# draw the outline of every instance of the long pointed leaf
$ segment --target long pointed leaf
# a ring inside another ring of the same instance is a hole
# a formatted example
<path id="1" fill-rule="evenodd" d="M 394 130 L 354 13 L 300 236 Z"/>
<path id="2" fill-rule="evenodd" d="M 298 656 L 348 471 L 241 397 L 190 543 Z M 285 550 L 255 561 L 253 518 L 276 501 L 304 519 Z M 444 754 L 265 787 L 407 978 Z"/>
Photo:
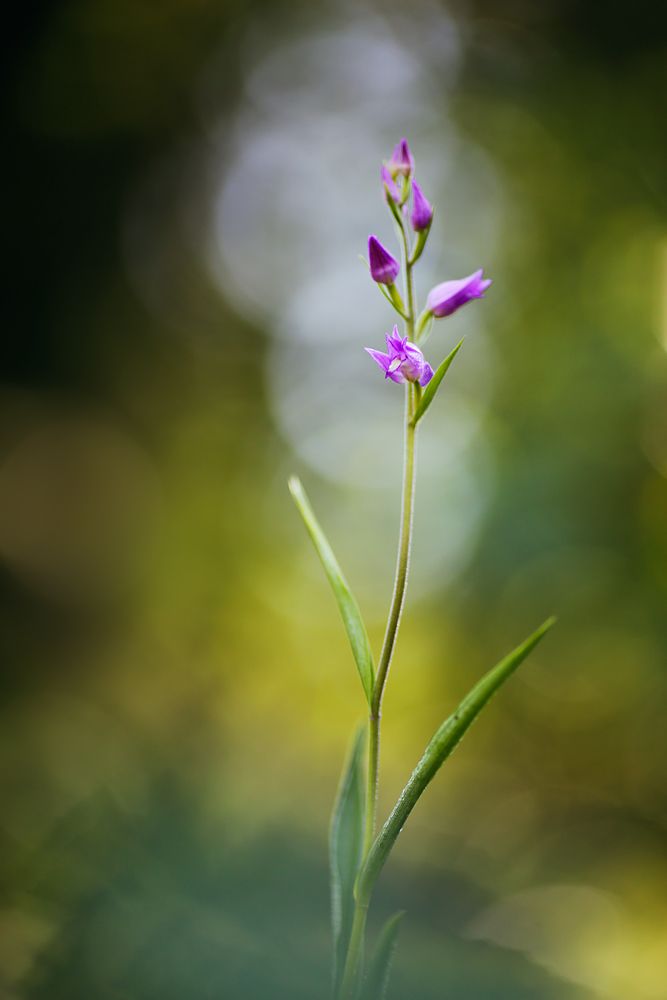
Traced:
<path id="1" fill-rule="evenodd" d="M 395 220 L 399 226 L 402 226 L 402 221 L 400 211 L 393 198 L 386 183 L 383 184 L 385 196 L 385 200 Z"/>
<path id="2" fill-rule="evenodd" d="M 370 646 L 359 609 L 328 542 L 314 514 L 304 490 L 298 478 L 292 475 L 288 482 L 289 488 L 320 558 L 334 593 L 344 623 L 367 699 L 370 704 L 374 681 L 374 670 Z"/>
<path id="3" fill-rule="evenodd" d="M 354 885 L 362 861 L 365 822 L 363 756 L 363 745 L 364 727 L 359 727 L 354 737 L 342 773 L 330 828 L 330 867 L 333 946 L 333 997 L 337 996 L 344 968 L 355 911 Z"/>
<path id="4" fill-rule="evenodd" d="M 555 618 L 550 618 L 539 629 L 484 676 L 462 701 L 454 713 L 439 728 L 428 745 L 421 760 L 413 772 L 398 801 L 381 832 L 376 839 L 357 880 L 356 897 L 360 903 L 367 904 L 374 884 L 407 818 L 421 795 L 446 759 L 453 751 L 491 697 L 519 666 L 555 622 Z"/>
<path id="5" fill-rule="evenodd" d="M 412 420 L 412 424 L 416 425 L 423 416 L 433 400 L 439 386 L 456 354 L 462 345 L 464 337 L 437 369 L 426 388 Z"/>
<path id="6" fill-rule="evenodd" d="M 362 995 L 362 1000 L 385 1000 L 390 972 L 400 926 L 404 911 L 399 911 L 386 922 L 381 932 L 372 956 Z"/>

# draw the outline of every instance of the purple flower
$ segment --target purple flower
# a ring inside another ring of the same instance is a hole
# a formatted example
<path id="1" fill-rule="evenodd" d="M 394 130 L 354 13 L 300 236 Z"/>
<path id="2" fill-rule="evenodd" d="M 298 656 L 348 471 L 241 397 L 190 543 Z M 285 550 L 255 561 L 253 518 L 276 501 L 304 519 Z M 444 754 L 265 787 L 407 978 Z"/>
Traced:
<path id="1" fill-rule="evenodd" d="M 387 165 L 390 174 L 394 179 L 400 172 L 407 180 L 414 169 L 414 161 L 407 144 L 406 140 L 402 138 L 396 147 Z"/>
<path id="2" fill-rule="evenodd" d="M 388 355 L 370 348 L 364 348 L 385 372 L 385 378 L 391 378 L 395 383 L 416 382 L 425 387 L 434 375 L 431 367 L 425 360 L 422 353 L 416 345 L 408 341 L 406 337 L 400 338 L 396 324 L 391 335 L 386 335 Z"/>
<path id="3" fill-rule="evenodd" d="M 391 174 L 385 165 L 383 166 L 381 172 L 383 187 L 383 194 L 386 200 L 387 195 L 384 187 L 386 186 L 393 200 L 398 204 L 401 196 L 399 190 L 394 181 Z"/>
<path id="4" fill-rule="evenodd" d="M 480 269 L 469 277 L 458 280 L 445 282 L 434 287 L 430 292 L 427 299 L 427 310 L 437 318 L 449 316 L 472 299 L 484 297 L 483 292 L 493 283 L 488 279 L 481 279 L 484 271 Z"/>
<path id="5" fill-rule="evenodd" d="M 413 194 L 413 208 L 410 219 L 411 225 L 415 232 L 421 232 L 427 230 L 431 222 L 433 214 L 433 209 L 425 197 L 416 181 L 412 181 Z"/>
<path id="6" fill-rule="evenodd" d="M 382 284 L 389 285 L 393 284 L 400 270 L 400 266 L 398 262 L 382 245 L 374 235 L 370 235 L 368 241 L 369 263 L 371 276 L 375 282 Z"/>

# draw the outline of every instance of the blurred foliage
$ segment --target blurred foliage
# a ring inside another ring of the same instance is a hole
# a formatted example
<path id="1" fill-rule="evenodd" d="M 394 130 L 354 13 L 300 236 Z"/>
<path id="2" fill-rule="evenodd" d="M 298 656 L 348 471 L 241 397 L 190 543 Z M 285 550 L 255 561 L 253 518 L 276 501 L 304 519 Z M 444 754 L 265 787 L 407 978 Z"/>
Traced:
<path id="1" fill-rule="evenodd" d="M 0 414 L 0 996 L 3 1000 L 324 997 L 329 971 L 326 827 L 348 736 L 361 710 L 356 673 L 336 611 L 286 492 L 286 472 L 300 470 L 331 538 L 354 536 L 355 503 L 383 506 L 388 498 L 323 481 L 278 429 L 267 384 L 276 331 L 242 314 L 233 295 L 220 294 L 206 261 L 214 194 L 244 134 L 233 114 L 248 92 L 247 65 L 358 16 L 372 35 L 433 14 L 429 6 L 377 3 L 358 12 L 332 4 L 61 0 L 16 10 L 3 65 L 7 211 Z M 409 606 L 386 699 L 381 810 L 386 814 L 434 729 L 480 675 L 552 612 L 560 623 L 480 721 L 415 812 L 379 885 L 371 939 L 390 912 L 406 909 L 389 997 L 581 998 L 592 995 L 659 1000 L 667 989 L 667 613 L 667 134 L 665 130 L 667 16 L 653 1 L 482 0 L 450 8 L 461 50 L 454 83 L 434 74 L 420 136 L 436 131 L 445 104 L 460 135 L 489 160 L 502 193 L 497 245 L 489 250 L 471 235 L 471 251 L 495 281 L 483 306 L 494 379 L 475 397 L 492 472 L 479 480 L 481 521 L 465 563 Z M 158 301 L 150 296 L 154 259 L 142 250 L 149 229 L 166 264 Z M 458 204 L 437 206 L 451 231 L 465 224 L 464 176 Z M 485 364 L 471 335 L 461 351 L 472 358 L 461 393 Z M 373 609 L 369 634 L 377 649 L 381 628 Z M 395 122 L 396 135 L 411 135 L 411 122 Z"/>

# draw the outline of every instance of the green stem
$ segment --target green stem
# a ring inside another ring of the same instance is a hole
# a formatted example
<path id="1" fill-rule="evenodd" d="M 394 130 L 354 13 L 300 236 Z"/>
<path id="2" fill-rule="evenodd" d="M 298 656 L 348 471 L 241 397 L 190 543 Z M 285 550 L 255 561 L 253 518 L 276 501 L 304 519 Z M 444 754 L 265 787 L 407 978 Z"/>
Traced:
<path id="1" fill-rule="evenodd" d="M 402 513 L 396 576 L 392 602 L 371 700 L 371 720 L 375 719 L 379 722 L 382 699 L 387 676 L 393 653 L 405 595 L 408 574 L 411 543 L 414 499 L 416 427 L 410 424 L 416 407 L 414 387 L 408 382 L 407 389 L 407 410 Z"/>
<path id="2" fill-rule="evenodd" d="M 357 978 L 357 969 L 362 956 L 366 918 L 369 905 L 361 906 L 357 905 L 355 912 L 343 977 L 339 994 L 340 1000 L 352 1000 Z"/>
<path id="3" fill-rule="evenodd" d="M 416 427 L 410 425 L 419 401 L 421 389 L 417 384 L 408 383 L 406 387 L 406 431 L 404 461 L 403 497 L 399 547 L 394 592 L 371 702 L 370 719 L 379 725 L 382 699 L 387 676 L 392 657 L 402 610 L 407 582 L 411 544 L 414 498 Z M 404 222 L 401 227 L 404 254 L 406 293 L 408 308 L 407 331 L 410 340 L 414 337 L 415 307 L 412 268 L 409 258 L 409 244 Z"/>
<path id="4" fill-rule="evenodd" d="M 367 857 L 375 837 L 377 796 L 378 792 L 381 708 L 384 690 L 396 640 L 406 590 L 410 556 L 414 499 L 416 427 L 411 421 L 419 401 L 419 386 L 407 384 L 405 457 L 402 513 L 395 585 L 384 641 L 372 695 L 369 716 L 369 742 L 367 776 L 366 815 L 363 860 Z"/>
<path id="5" fill-rule="evenodd" d="M 381 707 L 386 681 L 394 649 L 406 591 L 411 543 L 414 499 L 416 426 L 411 423 L 421 396 L 419 384 L 408 383 L 406 387 L 406 426 L 402 512 L 395 585 L 385 636 L 372 695 L 369 716 L 369 739 L 363 865 L 371 850 L 375 837 L 379 766 Z M 340 994 L 341 1000 L 349 1000 L 352 996 L 359 961 L 361 957 L 368 904 L 357 903 Z M 409 243 L 405 225 L 401 220 L 400 228 L 403 250 L 407 307 L 406 326 L 409 340 L 414 341 L 416 309 Z"/>
<path id="6" fill-rule="evenodd" d="M 410 259 L 410 251 L 407 233 L 404 220 L 401 220 L 400 231 L 402 240 L 405 275 L 405 286 L 407 305 L 407 313 L 406 322 L 408 338 L 412 343 L 414 341 L 415 325 L 415 314 L 416 316 L 414 293 L 414 283 L 412 273 L 413 263 Z"/>
<path id="7" fill-rule="evenodd" d="M 406 431 L 402 514 L 398 558 L 394 592 L 369 715 L 369 742 L 367 776 L 366 815 L 363 860 L 367 857 L 375 836 L 379 770 L 380 726 L 382 698 L 395 643 L 406 589 L 411 541 L 414 492 L 415 454 L 415 427 L 410 425 L 421 396 L 421 387 L 416 383 L 406 385 Z M 415 315 L 414 286 L 410 258 L 408 237 L 404 224 L 401 220 L 400 229 L 402 239 L 408 312 L 406 319 L 407 331 L 410 340 L 414 339 Z"/>
<path id="8" fill-rule="evenodd" d="M 395 586 L 383 645 L 372 695 L 369 717 L 369 745 L 367 775 L 366 816 L 362 868 L 369 856 L 375 837 L 376 815 L 379 769 L 381 707 L 385 684 L 394 649 L 404 601 L 408 576 L 412 529 L 414 500 L 416 425 L 411 424 L 419 399 L 418 386 L 408 383 L 406 387 L 406 427 L 402 514 Z M 355 980 L 357 965 L 360 958 L 368 903 L 357 903 L 340 996 L 342 1000 L 349 1000 Z"/>
<path id="9" fill-rule="evenodd" d="M 378 786 L 380 734 L 380 717 L 374 717 L 371 710 L 369 721 L 369 739 L 367 773 L 367 785 L 364 840 L 362 863 L 366 860 L 372 846 L 375 836 Z"/>

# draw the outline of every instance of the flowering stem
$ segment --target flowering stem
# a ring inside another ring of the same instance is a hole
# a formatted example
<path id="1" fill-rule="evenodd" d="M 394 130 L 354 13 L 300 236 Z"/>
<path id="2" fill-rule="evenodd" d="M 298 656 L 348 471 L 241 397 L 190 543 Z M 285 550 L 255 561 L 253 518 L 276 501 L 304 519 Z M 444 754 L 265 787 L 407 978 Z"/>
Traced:
<path id="1" fill-rule="evenodd" d="M 382 650 L 371 700 L 371 721 L 375 720 L 379 723 L 382 699 L 387 676 L 393 653 L 405 595 L 408 575 L 412 530 L 414 496 L 416 427 L 411 424 L 417 401 L 415 386 L 408 382 L 407 389 L 407 410 L 402 514 L 396 576 L 393 597 Z"/>
<path id="2" fill-rule="evenodd" d="M 364 862 L 370 850 L 375 836 L 379 764 L 381 706 L 385 683 L 392 656 L 401 615 L 407 580 L 411 540 L 414 491 L 415 444 L 415 426 L 410 425 L 421 396 L 421 388 L 418 382 L 408 383 L 406 387 L 406 430 L 402 516 L 395 586 L 391 607 L 369 713 L 369 743 L 367 777 L 366 816 L 363 857 Z M 412 341 L 414 337 L 415 315 L 414 287 L 408 237 L 405 225 L 401 219 L 400 228 L 404 256 L 406 295 L 408 313 L 405 317 L 408 337 Z"/>
<path id="3" fill-rule="evenodd" d="M 375 838 L 376 811 L 379 768 L 381 704 L 398 631 L 407 583 L 411 542 L 414 499 L 416 428 L 411 422 L 418 404 L 420 391 L 417 383 L 406 384 L 406 427 L 402 514 L 395 586 L 383 645 L 372 695 L 369 717 L 369 746 L 367 776 L 366 817 L 362 866 L 370 852 Z M 361 957 L 368 901 L 357 902 L 340 994 L 341 1000 L 348 1000 L 352 997 L 358 964 Z"/>
<path id="4" fill-rule="evenodd" d="M 380 726 L 382 700 L 387 677 L 394 649 L 406 591 L 411 543 L 414 499 L 416 426 L 411 423 L 417 404 L 416 385 L 408 383 L 406 387 L 406 429 L 402 512 L 398 556 L 394 592 L 370 706 L 370 726 L 371 736 L 368 767 L 367 817 L 369 812 L 368 800 L 372 799 L 372 823 L 367 825 L 364 849 L 364 861 L 374 839 L 379 765 Z"/>
<path id="5" fill-rule="evenodd" d="M 391 608 L 371 701 L 369 717 L 369 746 L 367 776 L 366 819 L 363 859 L 365 860 L 371 848 L 375 834 L 379 765 L 381 705 L 388 672 L 392 657 L 402 610 L 407 582 L 412 530 L 414 491 L 416 427 L 411 422 L 421 397 L 421 388 L 418 382 L 412 383 L 406 384 L 406 428 L 402 514 L 396 576 Z M 410 340 L 414 338 L 415 313 L 414 288 L 408 238 L 403 220 L 400 227 L 403 245 L 408 313 L 406 319 L 407 333 Z"/>
<path id="6" fill-rule="evenodd" d="M 368 856 L 375 835 L 377 793 L 378 787 L 381 708 L 383 694 L 397 636 L 407 583 L 412 530 L 414 494 L 416 426 L 411 423 L 417 404 L 417 385 L 407 383 L 407 391 L 405 452 L 402 513 L 395 585 L 384 641 L 371 700 L 369 719 L 369 747 L 367 776 L 366 819 L 363 860 Z"/>
<path id="7" fill-rule="evenodd" d="M 414 500 L 416 425 L 412 421 L 421 397 L 421 388 L 418 383 L 408 382 L 406 386 L 406 426 L 402 513 L 395 584 L 386 631 L 371 700 L 369 716 L 369 739 L 365 825 L 362 866 L 370 853 L 375 837 L 379 766 L 381 707 L 387 677 L 394 649 L 406 591 L 411 543 Z M 359 962 L 362 955 L 368 901 L 362 902 L 357 901 L 340 993 L 341 1000 L 352 1000 Z M 404 257 L 407 315 L 403 314 L 406 322 L 408 340 L 414 340 L 416 310 L 409 242 L 405 224 L 401 218 L 400 227 Z"/>

